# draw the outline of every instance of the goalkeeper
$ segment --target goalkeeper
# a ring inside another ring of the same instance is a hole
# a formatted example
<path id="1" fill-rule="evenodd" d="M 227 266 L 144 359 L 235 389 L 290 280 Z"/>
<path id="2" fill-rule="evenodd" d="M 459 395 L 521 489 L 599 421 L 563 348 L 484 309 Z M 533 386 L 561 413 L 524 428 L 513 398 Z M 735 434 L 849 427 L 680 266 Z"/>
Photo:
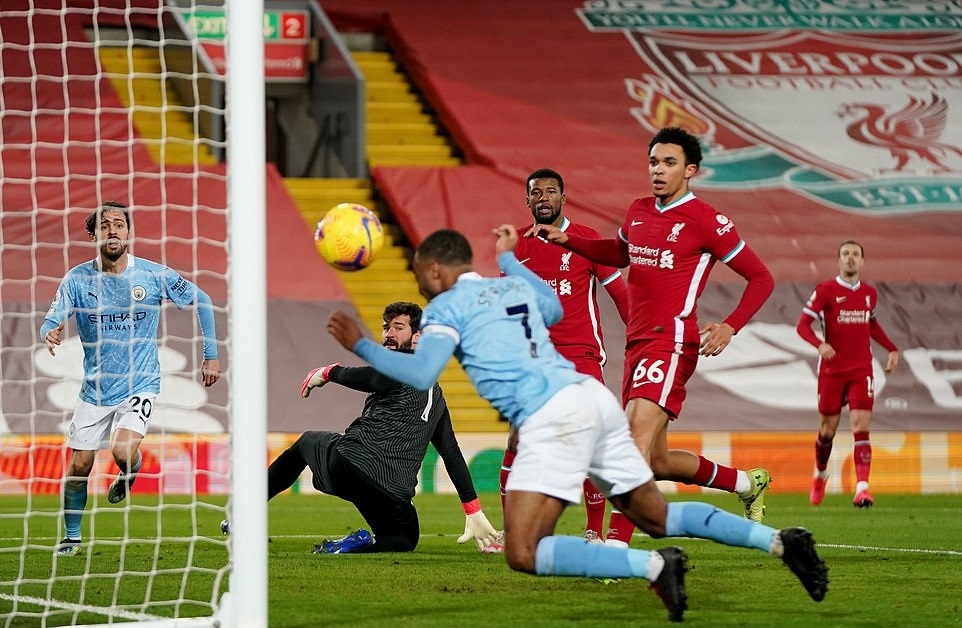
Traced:
<path id="1" fill-rule="evenodd" d="M 311 467 L 314 488 L 353 503 L 370 527 L 370 532 L 360 529 L 341 539 L 323 542 L 315 546 L 314 553 L 335 554 L 353 552 L 405 552 L 415 550 L 420 537 L 418 516 L 412 501 L 420 468 L 429 442 L 436 448 L 457 491 L 466 516 L 465 530 L 458 543 L 473 539 L 481 551 L 491 548 L 498 535 L 483 513 L 467 466 L 455 436 L 448 409 L 440 388 L 437 384 L 427 391 L 418 390 L 382 375 L 371 367 L 345 367 L 332 364 L 310 371 L 301 386 L 301 396 L 307 397 L 311 390 L 330 382 L 368 393 L 361 416 L 349 425 L 344 433 L 308 431 L 271 463 L 268 470 L 268 499 L 290 487 L 306 467 Z M 421 308 L 413 303 L 397 302 L 388 305 L 383 312 L 382 345 L 389 349 L 411 353 L 420 333 Z M 231 524 L 226 522 L 222 526 L 227 533 Z"/>

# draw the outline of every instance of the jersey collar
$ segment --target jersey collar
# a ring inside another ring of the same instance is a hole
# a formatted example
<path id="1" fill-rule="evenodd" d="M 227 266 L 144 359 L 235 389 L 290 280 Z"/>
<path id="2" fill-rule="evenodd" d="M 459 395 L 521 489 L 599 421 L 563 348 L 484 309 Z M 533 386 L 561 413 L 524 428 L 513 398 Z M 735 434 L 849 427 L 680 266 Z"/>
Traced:
<path id="1" fill-rule="evenodd" d="M 656 197 L 655 201 L 655 209 L 660 212 L 663 213 L 695 198 L 693 191 L 688 191 L 686 194 L 669 204 L 662 206 L 659 203 Z"/>
<path id="2" fill-rule="evenodd" d="M 852 284 L 846 281 L 840 276 L 836 276 L 836 283 L 843 287 L 848 289 L 852 291 L 856 291 L 860 288 L 861 282 L 859 280 Z"/>
<path id="3" fill-rule="evenodd" d="M 92 265 L 95 270 L 102 271 L 102 261 L 99 255 L 92 260 Z M 126 254 L 127 262 L 127 268 L 131 268 L 135 266 L 135 258 L 132 254 L 128 253 Z"/>
<path id="4" fill-rule="evenodd" d="M 459 275 L 455 283 L 457 283 L 463 280 L 480 280 L 484 278 L 476 271 L 469 271 L 463 273 Z"/>

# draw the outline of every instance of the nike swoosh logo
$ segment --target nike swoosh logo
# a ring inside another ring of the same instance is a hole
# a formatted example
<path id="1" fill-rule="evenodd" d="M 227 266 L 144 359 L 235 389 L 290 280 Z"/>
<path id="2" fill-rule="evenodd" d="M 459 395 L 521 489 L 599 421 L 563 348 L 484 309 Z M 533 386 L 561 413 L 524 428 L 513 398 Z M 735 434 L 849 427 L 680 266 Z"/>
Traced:
<path id="1" fill-rule="evenodd" d="M 836 297 L 835 299 L 836 303 L 840 303 L 846 300 L 846 297 L 844 296 L 840 296 L 842 297 Z"/>
<path id="2" fill-rule="evenodd" d="M 532 258 L 529 257 L 519 261 L 520 264 L 524 264 Z"/>
<path id="3" fill-rule="evenodd" d="M 630 226 L 634 226 L 642 224 L 644 224 L 644 221 L 638 221 L 632 220 L 630 224 Z"/>

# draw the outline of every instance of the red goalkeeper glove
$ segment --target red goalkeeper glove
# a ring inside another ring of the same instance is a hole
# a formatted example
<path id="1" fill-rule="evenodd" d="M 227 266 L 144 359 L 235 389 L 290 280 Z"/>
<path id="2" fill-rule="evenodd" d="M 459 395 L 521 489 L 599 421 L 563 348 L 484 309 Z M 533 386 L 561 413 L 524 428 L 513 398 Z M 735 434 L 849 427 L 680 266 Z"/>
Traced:
<path id="1" fill-rule="evenodd" d="M 339 366 L 339 362 L 329 365 L 315 368 L 308 373 L 301 386 L 300 393 L 303 398 L 307 398 L 313 388 L 318 388 L 324 386 L 329 380 L 329 376 L 331 371 L 334 367 Z"/>

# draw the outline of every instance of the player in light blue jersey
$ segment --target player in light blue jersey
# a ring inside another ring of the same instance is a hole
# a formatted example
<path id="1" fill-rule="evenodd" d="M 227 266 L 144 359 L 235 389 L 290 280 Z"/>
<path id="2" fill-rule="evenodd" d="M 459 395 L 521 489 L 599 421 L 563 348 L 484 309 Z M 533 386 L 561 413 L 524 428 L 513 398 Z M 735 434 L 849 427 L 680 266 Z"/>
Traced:
<path id="1" fill-rule="evenodd" d="M 221 377 L 212 301 L 204 291 L 166 266 L 127 253 L 130 236 L 130 213 L 126 206 L 109 200 L 87 217 L 86 230 L 99 249 L 98 257 L 72 268 L 62 280 L 39 332 L 52 356 L 62 341 L 67 320 L 73 315 L 84 352 L 84 376 L 79 399 L 68 430 L 67 445 L 72 449 L 63 490 L 65 537 L 55 551 L 60 556 L 74 556 L 80 554 L 82 517 L 88 497 L 88 479 L 98 450 L 109 446 L 120 472 L 108 489 L 108 502 L 117 503 L 124 499 L 142 464 L 139 447 L 149 427 L 154 400 L 160 389 L 160 372 L 157 335 L 163 301 L 170 300 L 180 309 L 194 304 L 204 339 L 203 384 L 210 387 Z"/>
<path id="2" fill-rule="evenodd" d="M 781 558 L 817 602 L 827 593 L 828 569 L 817 553 L 811 533 L 803 528 L 775 529 L 698 502 L 667 502 L 658 488 L 651 471 L 631 437 L 627 418 L 614 394 L 594 378 L 577 373 L 572 364 L 559 355 L 549 341 L 547 327 L 561 319 L 562 306 L 550 288 L 516 260 L 513 252 L 519 236 L 510 224 L 495 229 L 497 261 L 506 278 L 485 278 L 473 271 L 471 247 L 463 234 L 446 229 L 431 234 L 418 246 L 413 265 L 422 295 L 430 301 L 424 312 L 421 341 L 412 355 L 389 351 L 363 335 L 357 322 L 344 312 L 333 313 L 327 329 L 343 345 L 389 377 L 423 390 L 432 386 L 453 354 L 460 362 L 480 394 L 519 429 L 519 451 L 506 487 L 505 554 L 511 569 L 541 575 L 647 579 L 663 601 L 672 621 L 682 621 L 687 602 L 684 580 L 688 556 L 678 547 L 650 551 L 591 543 L 580 537 L 554 535 L 556 524 L 567 504 L 579 501 L 586 475 L 637 526 L 654 537 L 679 536 L 706 538 L 730 545 L 757 549 Z"/>

